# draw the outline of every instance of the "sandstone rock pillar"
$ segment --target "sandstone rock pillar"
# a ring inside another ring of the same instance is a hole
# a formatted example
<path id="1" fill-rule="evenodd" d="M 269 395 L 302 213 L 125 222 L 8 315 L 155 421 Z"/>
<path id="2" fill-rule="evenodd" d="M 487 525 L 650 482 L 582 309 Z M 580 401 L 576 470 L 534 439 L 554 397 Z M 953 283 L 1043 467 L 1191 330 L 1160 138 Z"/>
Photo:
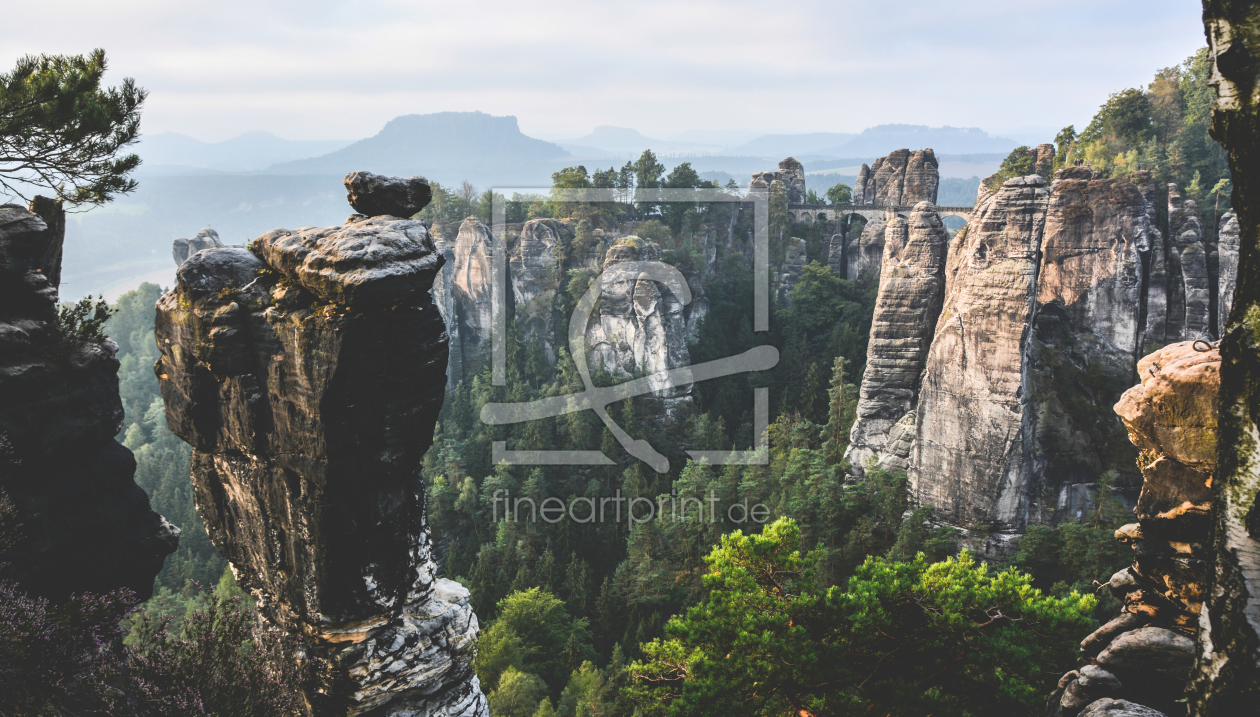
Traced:
<path id="1" fill-rule="evenodd" d="M 208 249 L 192 256 L 178 268 L 178 285 L 158 302 L 156 327 L 161 357 L 156 365 L 170 429 L 193 446 L 192 471 L 197 506 L 214 546 L 229 560 L 240 584 L 258 598 L 260 611 L 273 623 L 303 639 L 314 680 L 304 696 L 315 715 L 486 715 L 486 704 L 470 666 L 478 624 L 464 587 L 435 577 L 420 461 L 431 442 L 446 383 L 447 334 L 430 292 L 443 260 L 422 222 L 382 214 L 335 227 L 269 231 L 243 248 Z M 398 195 L 388 204 L 409 215 L 421 207 L 409 203 L 418 182 L 371 177 L 350 187 L 357 206 L 371 206 L 376 184 Z"/>
<path id="2" fill-rule="evenodd" d="M 949 239 L 939 217 L 927 201 L 917 204 L 908 221 L 898 216 L 888 223 L 865 372 L 862 379 L 856 419 L 850 434 L 850 444 L 845 456 L 856 473 L 862 474 L 869 460 L 892 472 L 904 472 L 908 466 L 909 443 L 899 440 L 888 446 L 892 428 L 912 413 L 918 400 L 919 384 L 942 304 L 944 289 L 945 254 Z"/>

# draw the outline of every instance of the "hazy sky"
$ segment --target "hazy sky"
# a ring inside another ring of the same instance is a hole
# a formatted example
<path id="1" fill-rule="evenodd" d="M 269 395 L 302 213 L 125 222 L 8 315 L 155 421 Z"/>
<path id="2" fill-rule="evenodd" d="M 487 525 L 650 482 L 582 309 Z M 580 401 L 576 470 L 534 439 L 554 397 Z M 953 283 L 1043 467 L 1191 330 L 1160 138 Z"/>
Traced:
<path id="1" fill-rule="evenodd" d="M 1179 62 L 1204 43 L 1200 3 L 1193 0 L 1042 0 L 1038 2 L 918 0 L 798 2 L 691 1 L 573 2 L 363 0 L 45 0 L 6 4 L 0 28 L 0 67 L 9 68 L 16 57 L 29 53 L 80 53 L 104 46 L 111 61 L 111 80 L 131 76 L 151 93 L 142 119 L 145 132 L 176 131 L 213 142 L 250 130 L 266 130 L 291 139 L 359 138 L 373 134 L 390 118 L 403 114 L 465 109 L 517 116 L 525 133 L 548 139 L 575 138 L 602 124 L 633 127 L 658 138 L 697 128 L 775 132 L 857 131 L 884 122 L 979 127 L 994 131 L 1085 123 L 1109 92 L 1147 83 L 1158 68 Z"/>

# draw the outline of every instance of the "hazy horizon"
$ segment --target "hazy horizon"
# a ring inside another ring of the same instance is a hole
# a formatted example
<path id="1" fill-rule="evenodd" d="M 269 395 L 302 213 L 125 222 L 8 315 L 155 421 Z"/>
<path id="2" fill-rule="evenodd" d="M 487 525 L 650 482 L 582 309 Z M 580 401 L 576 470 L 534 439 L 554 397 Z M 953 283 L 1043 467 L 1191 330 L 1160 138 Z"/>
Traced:
<path id="1" fill-rule="evenodd" d="M 264 130 L 290 140 L 350 140 L 370 137 L 396 115 L 473 110 L 517 117 L 524 134 L 549 141 L 572 141 L 603 125 L 631 128 L 663 141 L 697 130 L 743 134 L 850 132 L 889 123 L 982 128 L 994 136 L 1037 135 L 1047 128 L 1087 122 L 1109 93 L 1149 83 L 1155 68 L 1176 64 L 1204 44 L 1197 2 L 1070 2 L 1018 7 L 987 1 L 942 5 L 920 1 L 883 4 L 807 2 L 773 8 L 750 2 L 641 3 L 608 7 L 558 1 L 543 9 L 495 0 L 475 7 L 380 0 L 350 4 L 328 1 L 166 3 L 140 0 L 103 4 L 71 0 L 13 7 L 0 33 L 5 67 L 24 54 L 85 52 L 103 46 L 110 57 L 109 83 L 130 76 L 150 91 L 142 126 L 145 135 L 177 132 L 210 143 Z"/>

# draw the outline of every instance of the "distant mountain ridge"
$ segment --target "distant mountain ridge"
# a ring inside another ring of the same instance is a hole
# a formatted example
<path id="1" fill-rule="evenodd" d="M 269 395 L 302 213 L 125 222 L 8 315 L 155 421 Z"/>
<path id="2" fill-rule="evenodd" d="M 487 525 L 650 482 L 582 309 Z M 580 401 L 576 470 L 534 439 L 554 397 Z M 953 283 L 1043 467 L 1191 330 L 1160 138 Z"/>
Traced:
<path id="1" fill-rule="evenodd" d="M 250 131 L 228 140 L 216 142 L 205 142 L 183 134 L 168 132 L 142 136 L 134 151 L 142 157 L 144 171 L 162 170 L 168 173 L 174 168 L 193 168 L 226 172 L 244 172 L 260 170 L 273 164 L 326 154 L 350 144 L 354 140 L 288 140 L 266 131 Z"/>
<path id="2" fill-rule="evenodd" d="M 266 174 L 289 175 L 343 175 L 351 171 L 368 170 L 381 174 L 401 176 L 421 175 L 445 183 L 457 183 L 464 179 L 480 185 L 539 181 L 549 176 L 570 153 L 559 145 L 529 137 L 521 133 L 515 116 L 494 116 L 479 112 L 443 112 L 423 115 L 404 115 L 389 121 L 378 134 L 321 156 L 276 164 L 266 170 Z"/>

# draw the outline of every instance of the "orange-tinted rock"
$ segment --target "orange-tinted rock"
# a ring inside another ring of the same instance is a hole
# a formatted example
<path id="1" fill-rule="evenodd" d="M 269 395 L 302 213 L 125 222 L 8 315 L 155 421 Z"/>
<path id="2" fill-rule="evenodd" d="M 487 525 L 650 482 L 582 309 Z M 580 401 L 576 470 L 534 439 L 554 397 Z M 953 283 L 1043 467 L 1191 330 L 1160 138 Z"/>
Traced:
<path id="1" fill-rule="evenodd" d="M 1197 470 L 1210 473 L 1215 465 L 1216 435 L 1221 358 L 1218 350 L 1197 351 L 1191 341 L 1167 346 L 1140 360 L 1138 370 L 1142 383 L 1125 392 L 1114 408 L 1129 429 L 1130 440 L 1141 449 L 1163 454 Z"/>

